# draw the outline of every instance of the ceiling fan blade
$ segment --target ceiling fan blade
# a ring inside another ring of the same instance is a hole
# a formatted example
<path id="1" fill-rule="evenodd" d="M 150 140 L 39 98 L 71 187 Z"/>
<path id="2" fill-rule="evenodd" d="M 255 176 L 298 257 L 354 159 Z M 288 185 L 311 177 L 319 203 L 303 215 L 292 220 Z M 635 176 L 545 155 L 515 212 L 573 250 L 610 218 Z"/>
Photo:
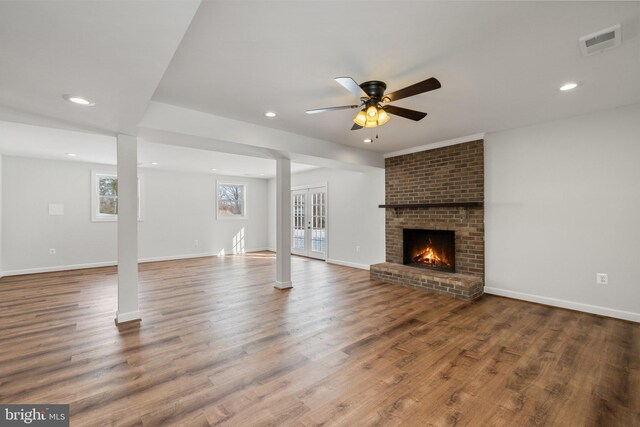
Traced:
<path id="1" fill-rule="evenodd" d="M 440 83 L 437 79 L 433 77 L 418 83 L 409 86 L 394 92 L 384 95 L 383 102 L 390 102 L 409 97 L 419 94 L 437 89 L 441 87 Z"/>
<path id="2" fill-rule="evenodd" d="M 350 77 L 336 77 L 334 80 L 346 89 L 355 95 L 359 97 L 368 97 L 367 93 Z"/>
<path id="3" fill-rule="evenodd" d="M 307 110 L 306 111 L 307 114 L 313 114 L 331 111 L 349 109 L 354 109 L 359 107 L 359 105 L 346 105 L 348 106 L 343 106 L 331 107 L 315 109 Z"/>
<path id="4" fill-rule="evenodd" d="M 423 119 L 428 114 L 426 113 L 417 111 L 399 107 L 390 105 L 387 105 L 382 108 L 388 113 L 416 121 Z"/>
<path id="5" fill-rule="evenodd" d="M 354 123 L 354 124 L 351 129 L 352 131 L 354 130 L 358 130 L 363 128 L 363 127 L 359 125 Z"/>

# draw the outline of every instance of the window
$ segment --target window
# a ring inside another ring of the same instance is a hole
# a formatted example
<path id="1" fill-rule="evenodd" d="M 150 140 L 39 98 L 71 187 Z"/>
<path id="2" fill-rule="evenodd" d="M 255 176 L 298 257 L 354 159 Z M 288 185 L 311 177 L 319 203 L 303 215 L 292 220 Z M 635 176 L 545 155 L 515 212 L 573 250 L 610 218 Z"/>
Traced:
<path id="1" fill-rule="evenodd" d="M 117 175 L 111 172 L 106 172 L 92 171 L 92 221 L 116 221 L 118 212 L 118 180 Z M 141 195 L 142 191 L 142 176 L 138 176 L 138 220 L 142 221 L 142 200 Z"/>
<path id="2" fill-rule="evenodd" d="M 226 183 L 217 182 L 217 217 L 220 219 L 242 219 L 246 218 L 246 184 Z"/>

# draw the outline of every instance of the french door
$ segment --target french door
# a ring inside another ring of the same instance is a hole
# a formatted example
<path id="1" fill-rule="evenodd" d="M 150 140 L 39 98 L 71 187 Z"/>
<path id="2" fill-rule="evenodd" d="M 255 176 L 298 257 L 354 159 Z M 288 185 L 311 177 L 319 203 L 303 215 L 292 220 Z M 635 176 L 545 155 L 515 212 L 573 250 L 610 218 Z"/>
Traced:
<path id="1" fill-rule="evenodd" d="M 326 187 L 316 187 L 292 190 L 292 252 L 293 254 L 326 260 L 327 256 L 327 194 Z"/>

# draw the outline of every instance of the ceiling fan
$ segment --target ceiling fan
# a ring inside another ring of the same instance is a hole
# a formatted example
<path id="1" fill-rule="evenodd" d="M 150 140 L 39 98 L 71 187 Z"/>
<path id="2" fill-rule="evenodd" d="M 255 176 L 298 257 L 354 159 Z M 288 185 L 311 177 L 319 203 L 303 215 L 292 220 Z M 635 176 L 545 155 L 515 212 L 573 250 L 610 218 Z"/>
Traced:
<path id="1" fill-rule="evenodd" d="M 399 116 L 416 121 L 423 119 L 427 114 L 426 113 L 390 105 L 382 105 L 387 103 L 437 89 L 441 87 L 440 81 L 433 77 L 391 93 L 385 95 L 386 83 L 379 81 L 369 81 L 359 84 L 350 77 L 338 77 L 334 79 L 346 89 L 360 98 L 361 104 L 305 110 L 307 114 L 313 114 L 338 110 L 362 108 L 355 118 L 351 130 L 358 130 L 364 127 L 371 128 L 383 125 L 390 120 L 390 114 Z"/>

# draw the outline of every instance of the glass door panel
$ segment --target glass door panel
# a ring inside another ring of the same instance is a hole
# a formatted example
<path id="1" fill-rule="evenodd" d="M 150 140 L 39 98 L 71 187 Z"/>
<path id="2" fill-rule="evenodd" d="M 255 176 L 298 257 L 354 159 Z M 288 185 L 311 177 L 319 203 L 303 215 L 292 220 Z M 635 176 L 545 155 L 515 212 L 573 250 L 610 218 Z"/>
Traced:
<path id="1" fill-rule="evenodd" d="M 306 242 L 307 238 L 306 211 L 306 206 L 307 190 L 297 190 L 292 192 L 292 253 L 300 255 L 307 256 L 308 251 Z"/>
<path id="2" fill-rule="evenodd" d="M 327 260 L 327 198 L 326 187 L 318 187 L 296 190 L 292 191 L 292 252 L 293 254 Z"/>
<path id="3" fill-rule="evenodd" d="M 309 256 L 326 259 L 326 191 L 323 189 L 310 189 L 311 207 L 311 243 Z"/>

